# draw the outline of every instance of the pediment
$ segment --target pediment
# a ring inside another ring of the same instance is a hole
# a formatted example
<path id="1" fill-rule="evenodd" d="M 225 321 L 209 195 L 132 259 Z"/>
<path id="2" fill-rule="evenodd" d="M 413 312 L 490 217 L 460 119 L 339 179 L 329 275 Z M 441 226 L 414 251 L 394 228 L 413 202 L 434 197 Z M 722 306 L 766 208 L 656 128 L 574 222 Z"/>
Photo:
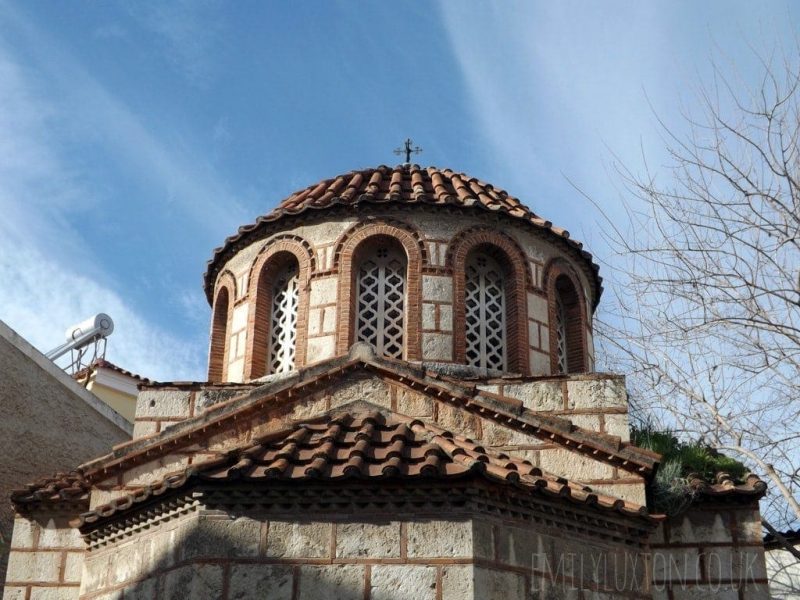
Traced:
<path id="1" fill-rule="evenodd" d="M 370 347 L 356 344 L 349 355 L 305 368 L 287 377 L 255 387 L 236 397 L 218 404 L 155 435 L 116 447 L 112 453 L 82 465 L 81 470 L 90 481 L 102 481 L 125 473 L 124 479 L 131 485 L 146 481 L 186 457 L 222 452 L 279 429 L 290 422 L 314 418 L 336 408 L 358 401 L 363 401 L 404 416 L 419 419 L 503 452 L 513 452 L 521 458 L 528 458 L 541 446 L 553 451 L 549 455 L 558 457 L 556 461 L 586 480 L 596 479 L 592 465 L 601 463 L 607 470 L 622 469 L 638 476 L 649 475 L 658 460 L 657 455 L 623 442 L 618 438 L 578 428 L 568 420 L 527 410 L 520 401 L 494 396 L 470 383 L 460 382 L 405 362 L 376 357 Z"/>
<path id="2" fill-rule="evenodd" d="M 464 499 L 488 492 L 495 501 L 509 501 L 532 510 L 566 511 L 577 519 L 583 510 L 605 519 L 623 518 L 638 521 L 640 528 L 649 528 L 657 522 L 642 505 L 597 492 L 586 486 L 546 472 L 529 462 L 488 450 L 479 443 L 416 418 L 409 418 L 365 400 L 354 400 L 311 419 L 288 423 L 280 429 L 166 475 L 160 479 L 83 513 L 77 523 L 90 538 L 100 540 L 106 535 L 98 529 L 113 523 L 124 515 L 126 524 L 140 507 L 146 506 L 148 518 L 161 505 L 173 506 L 169 498 L 177 494 L 199 496 L 209 492 L 222 502 L 243 493 L 250 505 L 264 503 L 265 507 L 276 494 L 285 502 L 290 495 L 313 489 L 311 496 L 318 497 L 340 490 L 339 506 L 346 496 L 367 497 L 379 488 L 393 489 L 395 501 L 400 502 L 400 495 L 411 494 L 417 507 L 426 503 L 415 490 L 449 494 Z"/>

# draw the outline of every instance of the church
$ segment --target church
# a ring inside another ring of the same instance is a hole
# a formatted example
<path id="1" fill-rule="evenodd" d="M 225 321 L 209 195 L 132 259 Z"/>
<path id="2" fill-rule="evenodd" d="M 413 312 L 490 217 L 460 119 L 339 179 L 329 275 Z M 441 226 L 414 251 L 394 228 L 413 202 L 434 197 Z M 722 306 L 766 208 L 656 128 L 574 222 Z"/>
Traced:
<path id="1" fill-rule="evenodd" d="M 596 372 L 592 320 L 603 289 L 598 266 L 578 241 L 501 189 L 457 171 L 406 164 L 357 170 L 310 185 L 283 200 L 275 210 L 239 230 L 214 251 L 203 280 L 212 311 L 208 373 L 206 382 L 141 382 L 136 405 L 133 438 L 69 472 L 53 474 L 14 492 L 15 521 L 4 599 L 389 600 L 668 599 L 711 598 L 749 600 L 769 598 L 759 508 L 766 484 L 753 474 L 739 481 L 722 472 L 712 482 L 690 477 L 693 501 L 680 515 L 659 514 L 650 490 L 661 456 L 631 443 L 624 376 Z"/>

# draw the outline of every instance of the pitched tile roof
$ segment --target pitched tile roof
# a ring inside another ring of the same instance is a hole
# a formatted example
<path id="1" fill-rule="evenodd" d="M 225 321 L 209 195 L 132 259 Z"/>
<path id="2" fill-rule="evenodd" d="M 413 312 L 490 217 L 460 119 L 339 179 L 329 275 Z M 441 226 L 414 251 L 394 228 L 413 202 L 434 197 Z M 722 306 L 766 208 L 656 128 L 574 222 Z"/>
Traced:
<path id="1" fill-rule="evenodd" d="M 346 480 L 363 480 L 452 481 L 473 476 L 526 493 L 616 513 L 628 517 L 654 522 L 645 507 L 610 496 L 595 493 L 589 488 L 546 473 L 526 461 L 512 458 L 506 454 L 491 452 L 475 442 L 418 420 L 383 411 L 333 413 L 314 420 L 295 424 L 284 430 L 172 475 L 132 495 L 125 496 L 81 515 L 81 524 L 93 524 L 170 490 L 180 489 L 192 482 L 217 482 L 232 481 L 259 484 L 322 481 L 333 483 Z"/>
<path id="2" fill-rule="evenodd" d="M 296 401 L 329 385 L 337 378 L 361 371 L 378 375 L 389 381 L 395 381 L 442 402 L 538 438 L 627 471 L 647 476 L 653 472 L 660 458 L 658 454 L 623 441 L 619 437 L 579 428 L 566 418 L 552 416 L 525 408 L 521 400 L 499 397 L 478 389 L 475 384 L 458 381 L 403 361 L 377 356 L 373 348 L 365 344 L 354 344 L 348 355 L 337 357 L 308 366 L 285 378 L 245 391 L 231 399 L 212 406 L 205 412 L 176 424 L 153 436 L 135 439 L 115 446 L 112 452 L 82 465 L 88 478 L 105 479 L 112 474 L 194 443 L 200 438 L 265 409 Z"/>
<path id="3" fill-rule="evenodd" d="M 755 474 L 749 474 L 739 483 L 728 473 L 722 472 L 716 474 L 715 481 L 709 483 L 700 474 L 690 474 L 687 478 L 689 485 L 699 499 L 723 499 L 729 497 L 739 500 L 750 498 L 755 499 L 761 498 L 766 492 L 767 484 Z"/>
<path id="4" fill-rule="evenodd" d="M 104 359 L 97 359 L 86 367 L 73 374 L 74 379 L 79 380 L 88 375 L 97 368 L 103 368 L 111 370 L 115 372 L 135 379 L 145 384 L 151 383 L 151 380 L 147 378 L 127 370 L 111 362 Z"/>
<path id="5" fill-rule="evenodd" d="M 782 538 L 791 545 L 794 546 L 800 545 L 800 530 L 792 530 L 791 529 L 781 532 L 775 532 L 778 534 L 768 533 L 766 534 L 763 539 L 765 550 L 786 549 Z"/>
<path id="6" fill-rule="evenodd" d="M 41 504 L 80 503 L 88 500 L 88 495 L 91 489 L 91 484 L 79 469 L 68 473 L 59 472 L 52 476 L 46 477 L 25 485 L 23 488 L 12 491 L 10 496 L 13 503 L 19 507 L 30 507 Z"/>
<path id="7" fill-rule="evenodd" d="M 432 166 L 423 168 L 418 165 L 399 165 L 394 168 L 383 165 L 378 167 L 358 170 L 327 179 L 293 193 L 268 214 L 260 217 L 252 224 L 240 227 L 235 235 L 228 237 L 222 247 L 215 248 L 205 275 L 205 289 L 210 303 L 216 275 L 223 262 L 244 243 L 254 240 L 267 224 L 290 216 L 342 206 L 356 206 L 362 204 L 379 204 L 398 203 L 422 205 L 450 206 L 481 209 L 505 214 L 523 221 L 563 244 L 585 261 L 589 273 L 593 276 L 595 284 L 595 303 L 599 300 L 602 289 L 599 269 L 581 243 L 571 239 L 568 231 L 537 215 L 515 197 L 501 189 L 465 174 Z"/>

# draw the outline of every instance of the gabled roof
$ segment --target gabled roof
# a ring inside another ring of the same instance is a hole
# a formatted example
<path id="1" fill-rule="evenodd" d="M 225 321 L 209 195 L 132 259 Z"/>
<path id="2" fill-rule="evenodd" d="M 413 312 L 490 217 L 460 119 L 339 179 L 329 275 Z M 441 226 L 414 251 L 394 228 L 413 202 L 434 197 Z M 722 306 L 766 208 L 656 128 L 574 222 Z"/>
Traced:
<path id="1" fill-rule="evenodd" d="M 86 376 L 91 374 L 96 368 L 104 368 L 136 380 L 144 384 L 151 383 L 151 380 L 147 378 L 127 370 L 105 359 L 100 358 L 95 360 L 91 364 L 75 373 L 71 376 L 75 379 L 79 380 Z"/>
<path id="2" fill-rule="evenodd" d="M 354 344 L 349 354 L 304 368 L 290 376 L 248 391 L 232 399 L 213 406 L 205 412 L 174 425 L 154 436 L 136 439 L 118 446 L 111 453 L 82 465 L 80 470 L 89 481 L 98 481 L 124 470 L 194 444 L 200 439 L 234 426 L 243 419 L 265 410 L 301 400 L 345 375 L 360 371 L 376 374 L 390 381 L 395 381 L 445 403 L 496 422 L 510 429 L 519 431 L 625 470 L 647 476 L 653 473 L 661 455 L 624 442 L 620 438 L 577 427 L 567 419 L 548 415 L 526 409 L 521 401 L 500 397 L 478 389 L 475 384 L 459 382 L 405 362 L 376 356 L 372 347 L 366 344 Z"/>
<path id="3" fill-rule="evenodd" d="M 526 461 L 514 459 L 505 454 L 490 452 L 475 442 L 423 422 L 365 405 L 340 412 L 336 411 L 309 421 L 295 423 L 281 431 L 236 448 L 220 456 L 170 475 L 134 494 L 124 496 L 81 515 L 80 525 L 95 525 L 121 512 L 127 511 L 155 497 L 201 482 L 213 483 L 232 482 L 257 484 L 315 482 L 334 483 L 347 480 L 374 482 L 392 480 L 446 482 L 473 477 L 529 494 L 655 523 L 657 519 L 649 515 L 645 507 L 613 497 L 595 493 L 589 488 L 546 473 Z"/>
<path id="4" fill-rule="evenodd" d="M 465 174 L 432 166 L 423 168 L 418 165 L 399 165 L 394 168 L 383 165 L 377 167 L 352 171 L 314 184 L 292 194 L 281 202 L 278 207 L 252 224 L 240 227 L 237 234 L 227 238 L 222 247 L 215 249 L 204 278 L 206 293 L 210 303 L 216 275 L 222 264 L 239 248 L 259 238 L 269 224 L 292 216 L 339 207 L 353 207 L 366 204 L 401 204 L 447 206 L 474 208 L 507 215 L 521 220 L 576 254 L 584 263 L 595 287 L 594 302 L 598 302 L 602 289 L 599 269 L 581 243 L 571 239 L 568 231 L 538 216 L 518 199 L 501 189 Z"/>

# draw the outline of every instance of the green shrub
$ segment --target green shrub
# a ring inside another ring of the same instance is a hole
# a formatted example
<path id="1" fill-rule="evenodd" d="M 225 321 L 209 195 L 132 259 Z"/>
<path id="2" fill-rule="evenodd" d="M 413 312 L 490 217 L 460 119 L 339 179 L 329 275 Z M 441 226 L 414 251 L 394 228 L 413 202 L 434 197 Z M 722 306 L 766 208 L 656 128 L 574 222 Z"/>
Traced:
<path id="1" fill-rule="evenodd" d="M 743 478 L 747 470 L 743 464 L 708 447 L 698 443 L 689 443 L 681 441 L 670 431 L 659 431 L 650 426 L 632 428 L 631 442 L 638 446 L 662 454 L 662 459 L 650 489 L 655 510 L 672 515 L 677 514 L 689 506 L 693 498 L 693 492 L 687 480 L 687 476 L 693 473 L 699 474 L 705 481 L 713 482 L 720 471 L 730 474 L 735 480 Z"/>

